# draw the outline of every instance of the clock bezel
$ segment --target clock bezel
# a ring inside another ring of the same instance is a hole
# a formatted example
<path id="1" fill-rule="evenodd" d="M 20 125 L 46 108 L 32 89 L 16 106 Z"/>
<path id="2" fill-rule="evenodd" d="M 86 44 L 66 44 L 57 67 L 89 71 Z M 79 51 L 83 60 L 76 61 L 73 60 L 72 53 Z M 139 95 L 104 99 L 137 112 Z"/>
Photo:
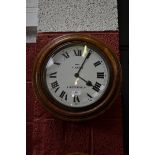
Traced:
<path id="1" fill-rule="evenodd" d="M 118 94 L 119 94 L 121 85 L 122 78 L 121 67 L 118 59 L 114 53 L 106 46 L 101 42 L 98 40 L 93 38 L 86 35 L 76 34 L 67 34 L 69 35 L 64 35 L 55 39 L 51 41 L 47 44 L 41 50 L 36 59 L 33 70 L 33 85 L 35 92 L 37 96 L 41 102 L 49 111 L 53 113 L 53 115 L 61 119 L 69 121 L 78 121 L 87 120 L 96 117 L 106 111 L 114 101 Z M 95 47 L 99 49 L 100 54 L 103 55 L 103 56 L 108 64 L 110 74 L 110 78 L 108 86 L 105 92 L 100 99 L 91 105 L 89 106 L 78 108 L 67 107 L 63 105 L 57 101 L 51 96 L 47 92 L 44 85 L 43 78 L 43 68 L 47 59 L 55 50 L 57 48 L 71 42 L 86 42 L 86 43 Z"/>
<path id="2" fill-rule="evenodd" d="M 52 52 L 50 52 L 46 59 L 48 60 L 44 60 L 44 62 L 42 66 L 42 72 L 41 74 L 43 75 L 44 73 L 44 79 L 43 76 L 41 78 L 42 83 L 42 87 L 46 93 L 46 94 L 49 99 L 50 100 L 54 100 L 56 101 L 52 103 L 55 104 L 59 107 L 63 108 L 69 111 L 76 111 L 74 112 L 82 111 L 86 109 L 91 109 L 94 105 L 95 103 L 96 105 L 100 102 L 92 103 L 89 105 L 81 107 L 73 107 L 65 105 L 56 100 L 53 96 L 49 91 L 47 87 L 47 84 L 45 80 L 46 79 L 45 75 L 46 77 L 46 71 L 43 70 L 45 69 L 48 62 L 48 61 L 53 54 L 55 55 L 56 53 L 65 48 L 67 48 L 67 46 L 72 46 L 81 44 L 79 45 L 86 45 L 90 48 L 94 50 L 102 57 L 105 63 L 108 68 L 109 74 L 111 74 L 109 69 L 110 67 L 104 58 L 102 54 L 101 56 L 100 52 L 97 52 L 99 50 L 98 48 L 97 51 L 96 50 L 96 47 L 93 47 L 93 45 L 91 45 L 85 42 L 81 41 L 70 41 L 72 42 L 68 42 L 64 44 L 60 44 L 62 45 L 57 47 L 59 48 L 55 48 Z M 108 92 L 107 90 L 108 90 L 106 87 L 106 90 L 102 96 L 99 100 L 103 100 Z M 110 79 L 108 79 L 108 83 L 107 87 L 109 86 L 109 83 Z"/>

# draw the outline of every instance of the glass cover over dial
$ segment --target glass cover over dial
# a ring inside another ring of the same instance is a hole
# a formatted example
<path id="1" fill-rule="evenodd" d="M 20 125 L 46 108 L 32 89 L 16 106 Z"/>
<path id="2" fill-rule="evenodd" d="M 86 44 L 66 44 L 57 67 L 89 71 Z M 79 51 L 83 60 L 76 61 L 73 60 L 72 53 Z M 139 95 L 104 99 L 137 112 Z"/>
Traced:
<path id="1" fill-rule="evenodd" d="M 109 83 L 110 75 L 109 71 L 109 67 L 105 59 L 103 54 L 99 51 L 99 49 L 84 42 L 79 43 L 70 43 L 58 48 L 53 52 L 49 55 L 45 63 L 44 70 L 44 82 L 49 95 L 53 97 L 58 103 L 63 105 L 69 107 L 77 108 L 84 107 L 91 105 L 99 100 L 104 94 L 106 90 Z"/>

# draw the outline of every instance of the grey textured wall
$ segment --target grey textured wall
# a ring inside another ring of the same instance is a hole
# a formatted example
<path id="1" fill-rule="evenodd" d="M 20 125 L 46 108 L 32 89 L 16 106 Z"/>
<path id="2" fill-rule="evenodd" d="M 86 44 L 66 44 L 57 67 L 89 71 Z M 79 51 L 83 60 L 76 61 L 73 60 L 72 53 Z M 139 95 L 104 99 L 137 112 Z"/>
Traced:
<path id="1" fill-rule="evenodd" d="M 118 21 L 117 4 L 117 0 L 39 0 L 39 15 L 38 31 L 43 32 L 54 32 L 75 31 L 97 31 L 114 30 L 118 30 Z"/>

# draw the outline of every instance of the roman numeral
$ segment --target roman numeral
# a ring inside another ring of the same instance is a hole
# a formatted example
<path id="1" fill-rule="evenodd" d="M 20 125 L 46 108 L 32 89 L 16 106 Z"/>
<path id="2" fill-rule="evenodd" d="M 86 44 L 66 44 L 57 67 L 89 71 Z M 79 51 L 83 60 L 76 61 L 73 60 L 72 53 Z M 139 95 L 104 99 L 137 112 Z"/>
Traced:
<path id="1" fill-rule="evenodd" d="M 55 73 L 52 73 L 48 76 L 51 78 L 56 78 L 56 73 L 58 72 L 53 72 Z"/>
<path id="2" fill-rule="evenodd" d="M 101 64 L 101 61 L 98 61 L 94 63 L 95 68 L 96 67 Z"/>
<path id="3" fill-rule="evenodd" d="M 60 63 L 56 62 L 53 63 L 56 65 L 60 65 Z"/>
<path id="4" fill-rule="evenodd" d="M 64 95 L 65 97 L 66 102 L 67 100 L 67 95 L 65 91 L 62 91 L 59 97 L 61 97 L 63 100 Z"/>
<path id="5" fill-rule="evenodd" d="M 87 92 L 87 96 L 91 98 L 94 98 L 89 94 Z"/>
<path id="6" fill-rule="evenodd" d="M 67 93 L 65 96 L 65 100 L 67 101 Z"/>
<path id="7" fill-rule="evenodd" d="M 74 96 L 73 101 L 76 102 L 80 102 L 80 101 L 78 96 Z"/>
<path id="8" fill-rule="evenodd" d="M 61 98 L 63 98 L 65 94 L 65 92 L 63 90 L 60 95 Z"/>
<path id="9" fill-rule="evenodd" d="M 98 92 L 100 91 L 101 84 L 97 82 L 96 82 L 92 89 L 93 89 Z"/>
<path id="10" fill-rule="evenodd" d="M 65 58 L 69 58 L 69 54 L 66 52 L 62 54 Z"/>
<path id="11" fill-rule="evenodd" d="M 51 82 L 51 86 L 54 90 L 54 88 L 59 87 L 59 85 L 57 81 L 56 81 L 52 83 Z"/>
<path id="12" fill-rule="evenodd" d="M 59 89 L 60 87 L 57 87 L 55 91 L 55 94 Z"/>
<path id="13" fill-rule="evenodd" d="M 97 72 L 97 78 L 104 78 L 104 72 Z"/>
<path id="14" fill-rule="evenodd" d="M 74 50 L 75 57 L 76 56 L 81 56 L 82 55 L 82 51 L 80 50 Z"/>

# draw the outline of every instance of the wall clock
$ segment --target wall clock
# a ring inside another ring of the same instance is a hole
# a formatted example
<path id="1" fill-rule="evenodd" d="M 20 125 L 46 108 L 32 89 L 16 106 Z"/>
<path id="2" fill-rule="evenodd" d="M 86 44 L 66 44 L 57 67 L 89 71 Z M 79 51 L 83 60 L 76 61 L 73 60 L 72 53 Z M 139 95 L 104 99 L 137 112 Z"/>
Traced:
<path id="1" fill-rule="evenodd" d="M 51 112 L 57 117 L 61 119 L 71 121 L 78 121 L 87 120 L 95 117 L 103 113 L 114 101 L 120 91 L 121 79 L 121 69 L 119 61 L 113 52 L 105 45 L 98 40 L 91 37 L 85 35 L 75 34 L 71 34 L 67 35 L 64 35 L 53 40 L 43 47 L 36 59 L 33 70 L 33 86 L 36 94 L 42 104 Z"/>

